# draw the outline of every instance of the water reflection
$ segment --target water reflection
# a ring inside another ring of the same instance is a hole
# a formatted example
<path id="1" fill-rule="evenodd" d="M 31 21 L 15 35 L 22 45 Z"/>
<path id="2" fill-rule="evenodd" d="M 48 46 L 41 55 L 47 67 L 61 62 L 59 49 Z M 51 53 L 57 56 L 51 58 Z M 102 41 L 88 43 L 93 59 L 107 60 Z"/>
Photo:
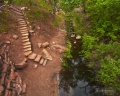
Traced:
<path id="1" fill-rule="evenodd" d="M 81 63 L 83 59 L 81 58 L 75 58 L 74 59 L 66 60 L 68 64 L 69 62 L 69 67 L 62 69 L 59 74 L 60 83 L 59 84 L 59 96 L 106 96 L 101 92 L 101 88 L 102 86 L 94 79 L 96 75 L 92 68 L 90 68 L 86 66 L 84 65 L 86 64 Z"/>

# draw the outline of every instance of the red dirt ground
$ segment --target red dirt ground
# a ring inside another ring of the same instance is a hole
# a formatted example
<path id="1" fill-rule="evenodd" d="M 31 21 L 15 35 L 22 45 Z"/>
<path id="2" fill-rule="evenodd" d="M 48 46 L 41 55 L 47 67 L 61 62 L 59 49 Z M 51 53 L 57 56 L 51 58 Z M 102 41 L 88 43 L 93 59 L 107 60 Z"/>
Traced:
<path id="1" fill-rule="evenodd" d="M 53 59 L 52 61 L 48 61 L 47 65 L 44 67 L 41 65 L 39 65 L 35 70 L 34 66 L 35 62 L 28 60 L 28 66 L 25 68 L 21 70 L 19 70 L 19 73 L 23 79 L 23 80 L 27 85 L 27 92 L 26 96 L 58 96 L 58 89 L 57 74 L 61 69 L 61 58 L 62 58 L 61 54 L 58 53 L 53 51 L 48 48 L 47 49 L 47 50 L 51 55 Z M 40 26 L 40 30 L 39 31 L 36 27 L 34 30 L 35 30 L 35 33 L 31 34 L 30 37 L 34 51 L 34 52 L 40 54 L 42 51 L 42 47 L 41 49 L 39 48 L 38 47 L 37 43 L 41 43 L 46 42 L 46 41 L 50 43 L 50 47 L 52 44 L 52 42 L 55 42 L 60 45 L 65 46 L 65 31 L 62 31 L 57 28 L 54 25 L 52 30 L 49 25 L 42 22 L 38 22 L 40 23 L 35 23 L 35 25 Z M 0 40 L 4 42 L 6 41 L 10 41 L 11 42 L 10 49 L 11 60 L 15 63 L 19 63 L 20 62 L 24 59 L 24 55 L 22 53 L 22 48 L 21 35 L 18 28 L 17 30 L 14 29 L 10 29 L 8 33 L 7 34 L 1 33 L 0 34 Z M 18 35 L 19 37 L 16 41 L 13 37 L 14 34 Z M 10 22 L 13 23 L 13 21 Z M 52 24 L 52 21 L 51 22 Z"/>

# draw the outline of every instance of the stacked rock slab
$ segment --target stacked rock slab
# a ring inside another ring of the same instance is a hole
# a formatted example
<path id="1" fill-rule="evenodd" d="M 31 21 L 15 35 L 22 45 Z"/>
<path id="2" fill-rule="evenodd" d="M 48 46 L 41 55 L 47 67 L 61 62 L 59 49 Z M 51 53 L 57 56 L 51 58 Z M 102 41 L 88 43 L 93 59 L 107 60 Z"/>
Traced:
<path id="1" fill-rule="evenodd" d="M 4 48 L 4 50 L 0 52 L 0 66 L 1 64 L 0 69 L 1 69 L 0 72 L 0 96 L 26 96 L 26 88 L 27 86 L 23 81 L 21 77 L 17 71 L 17 69 L 21 69 L 25 67 L 27 65 L 26 62 L 26 58 L 21 62 L 18 64 L 13 63 L 10 59 L 9 56 L 10 56 L 9 51 L 9 45 L 5 44 L 4 44 L 2 48 L 3 50 Z"/>
<path id="2" fill-rule="evenodd" d="M 21 37 L 22 43 L 22 50 L 24 55 L 29 59 L 33 60 L 33 61 L 38 63 L 44 66 L 46 65 L 48 60 L 46 59 L 48 58 L 45 58 L 41 55 L 35 54 L 33 51 L 31 42 L 29 38 L 29 32 L 28 28 L 29 30 L 27 23 L 24 13 L 19 9 L 15 7 L 11 6 L 10 7 L 16 15 L 17 19 L 18 22 L 20 27 L 19 28 L 22 38 Z"/>

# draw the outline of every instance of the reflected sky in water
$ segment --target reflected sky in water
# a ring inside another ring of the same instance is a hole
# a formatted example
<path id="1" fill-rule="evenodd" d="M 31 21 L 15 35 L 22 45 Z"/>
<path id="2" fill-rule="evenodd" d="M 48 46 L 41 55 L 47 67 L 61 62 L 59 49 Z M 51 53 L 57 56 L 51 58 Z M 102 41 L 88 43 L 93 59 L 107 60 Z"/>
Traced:
<path id="1" fill-rule="evenodd" d="M 76 40 L 75 38 L 70 38 L 70 42 L 71 42 L 73 47 L 72 50 L 72 54 L 73 58 L 71 59 L 64 59 L 69 66 L 66 68 L 64 68 L 60 71 L 59 76 L 59 96 L 105 96 L 101 91 L 101 89 L 102 85 L 95 80 L 96 74 L 94 70 L 93 69 L 86 66 L 85 61 L 83 57 L 79 57 L 80 48 L 81 49 L 82 49 L 81 45 L 82 45 L 80 40 Z M 74 43 L 75 42 L 77 43 Z"/>
<path id="2" fill-rule="evenodd" d="M 67 68 L 62 69 L 59 74 L 59 81 L 60 79 L 59 88 L 59 96 L 106 96 L 102 94 L 100 86 L 101 88 L 101 85 L 96 82 L 94 78 L 95 78 L 96 74 L 95 76 L 95 73 L 92 68 L 88 68 L 88 67 L 81 63 L 82 58 L 77 58 L 76 59 L 66 60 L 68 64 L 69 62 L 69 67 Z"/>

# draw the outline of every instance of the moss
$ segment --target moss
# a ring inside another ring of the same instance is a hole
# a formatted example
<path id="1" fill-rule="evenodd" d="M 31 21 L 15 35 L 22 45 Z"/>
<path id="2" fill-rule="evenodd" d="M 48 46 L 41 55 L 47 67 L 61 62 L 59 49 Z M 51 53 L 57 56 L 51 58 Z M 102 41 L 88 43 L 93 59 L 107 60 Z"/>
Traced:
<path id="1" fill-rule="evenodd" d="M 0 32 L 8 32 L 8 30 L 12 28 L 12 29 L 16 29 L 17 28 L 16 23 L 14 23 L 13 19 L 11 17 L 8 12 L 4 11 L 4 13 L 3 11 L 1 15 L 0 13 Z M 11 24 L 11 22 L 12 22 L 12 23 Z"/>

